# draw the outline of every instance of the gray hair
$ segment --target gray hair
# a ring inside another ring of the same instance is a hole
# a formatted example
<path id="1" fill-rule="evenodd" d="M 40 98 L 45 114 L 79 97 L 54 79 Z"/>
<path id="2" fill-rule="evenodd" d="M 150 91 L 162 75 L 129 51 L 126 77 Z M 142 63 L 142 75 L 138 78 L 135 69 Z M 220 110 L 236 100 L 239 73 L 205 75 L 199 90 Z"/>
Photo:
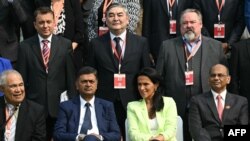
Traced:
<path id="1" fill-rule="evenodd" d="M 106 11 L 106 16 L 107 16 L 112 8 L 119 7 L 125 10 L 124 11 L 128 17 L 129 15 L 128 10 L 126 6 L 120 3 L 113 3 L 109 6 L 108 7 Z"/>
<path id="2" fill-rule="evenodd" d="M 7 70 L 3 71 L 0 75 L 0 86 L 6 85 L 7 83 L 7 76 L 10 74 L 16 74 L 21 76 L 21 75 L 18 71 L 14 70 Z"/>
<path id="3" fill-rule="evenodd" d="M 199 20 L 202 24 L 202 15 L 200 11 L 196 9 L 187 9 L 183 11 L 180 16 L 180 24 L 182 24 L 183 20 L 184 19 L 182 19 L 184 14 L 188 13 L 192 13 L 192 12 L 197 14 Z"/>

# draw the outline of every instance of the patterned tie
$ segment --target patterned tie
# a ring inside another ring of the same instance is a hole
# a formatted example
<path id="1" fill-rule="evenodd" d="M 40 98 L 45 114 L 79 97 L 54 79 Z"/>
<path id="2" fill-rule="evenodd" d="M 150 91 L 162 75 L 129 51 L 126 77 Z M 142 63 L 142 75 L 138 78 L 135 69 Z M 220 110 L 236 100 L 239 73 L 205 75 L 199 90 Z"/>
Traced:
<path id="1" fill-rule="evenodd" d="M 121 38 L 119 37 L 115 37 L 114 40 L 116 43 L 116 50 L 118 54 L 119 59 L 122 51 L 120 44 L 120 42 Z"/>
<path id="2" fill-rule="evenodd" d="M 216 97 L 217 101 L 217 109 L 220 120 L 222 121 L 223 109 L 224 109 L 222 103 L 222 99 L 221 95 L 219 95 Z"/>
<path id="3" fill-rule="evenodd" d="M 47 40 L 42 40 L 43 45 L 42 52 L 44 63 L 46 70 L 47 72 L 48 70 L 48 65 L 50 52 L 50 48 L 48 46 L 49 41 Z"/>
<path id="4" fill-rule="evenodd" d="M 86 110 L 84 118 L 84 121 L 81 128 L 80 133 L 87 134 L 87 131 L 90 129 L 92 129 L 91 116 L 91 112 L 89 107 L 90 105 L 90 103 L 87 103 L 85 104 Z"/>

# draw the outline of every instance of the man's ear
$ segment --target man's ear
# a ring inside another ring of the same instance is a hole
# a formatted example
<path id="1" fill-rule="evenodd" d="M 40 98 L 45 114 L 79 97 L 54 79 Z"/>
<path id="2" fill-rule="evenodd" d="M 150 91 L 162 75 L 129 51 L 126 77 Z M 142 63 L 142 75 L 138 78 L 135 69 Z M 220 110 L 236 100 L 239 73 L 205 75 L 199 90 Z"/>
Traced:
<path id="1" fill-rule="evenodd" d="M 4 86 L 1 86 L 0 84 L 0 92 L 2 92 L 3 94 L 4 90 Z"/>

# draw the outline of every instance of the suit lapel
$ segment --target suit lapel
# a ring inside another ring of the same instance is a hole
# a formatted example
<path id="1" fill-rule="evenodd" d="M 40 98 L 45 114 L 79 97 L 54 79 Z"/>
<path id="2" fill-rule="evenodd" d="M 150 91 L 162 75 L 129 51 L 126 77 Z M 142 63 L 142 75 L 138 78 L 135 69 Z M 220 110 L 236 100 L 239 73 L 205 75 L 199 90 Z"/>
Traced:
<path id="1" fill-rule="evenodd" d="M 246 40 L 246 44 L 241 47 L 245 47 L 248 53 L 248 57 L 249 57 L 248 59 L 250 59 L 250 46 L 249 47 L 250 41 L 250 40 Z M 249 108 L 250 108 L 250 107 L 249 106 Z"/>
<path id="2" fill-rule="evenodd" d="M 185 56 L 186 58 L 184 51 L 184 46 L 182 40 L 182 39 L 183 38 L 179 37 L 176 43 L 176 47 L 175 45 L 177 55 L 181 68 L 184 73 L 185 71 L 185 64 L 186 62 L 185 59 L 186 61 Z"/>
<path id="3" fill-rule="evenodd" d="M 169 15 L 167 3 L 167 0 L 160 0 L 162 4 L 164 10 L 167 16 L 168 18 L 169 16 L 167 15 Z"/>
<path id="4" fill-rule="evenodd" d="M 21 104 L 19 108 L 18 114 L 18 118 L 16 124 L 16 129 L 15 140 L 18 140 L 17 137 L 21 137 L 22 135 L 20 134 L 23 134 L 23 125 L 24 127 L 26 122 L 27 123 L 26 119 L 27 119 L 26 115 L 28 112 L 29 105 L 28 107 L 27 102 L 25 99 Z M 29 122 L 31 122 L 30 120 Z"/>
<path id="5" fill-rule="evenodd" d="M 101 130 L 103 126 L 102 122 L 103 124 L 103 109 L 102 111 L 103 108 L 101 104 L 99 102 L 98 98 L 95 98 L 95 103 L 94 101 L 95 105 L 95 110 L 97 122 L 97 125 L 100 133 L 100 128 Z"/>
<path id="6" fill-rule="evenodd" d="M 228 93 L 227 92 L 226 96 L 224 108 L 223 113 L 222 120 L 223 122 L 225 118 L 229 115 L 230 111 L 230 109 L 232 105 L 233 100 L 230 94 Z"/>
<path id="7" fill-rule="evenodd" d="M 0 140 L 4 140 L 4 131 L 5 127 L 3 127 L 3 125 L 5 122 L 6 117 L 5 116 L 5 105 L 4 96 L 0 97 L 0 127 L 1 125 L 0 129 L 1 127 L 0 132 Z"/>
<path id="8" fill-rule="evenodd" d="M 39 61 L 41 64 L 41 65 L 44 69 L 45 71 L 45 68 L 42 55 L 40 44 L 38 37 L 37 35 L 36 38 L 35 36 L 33 41 L 32 39 L 32 43 L 31 46 L 33 47 L 31 47 L 34 53 L 37 57 Z"/>
<path id="9" fill-rule="evenodd" d="M 78 130 L 78 127 L 80 119 L 80 109 L 81 105 L 80 100 L 80 96 L 78 96 L 73 99 L 72 100 L 74 104 L 75 107 L 73 108 L 74 110 L 73 114 L 74 112 L 74 121 L 73 121 L 75 125 L 74 124 L 75 129 L 74 129 L 77 134 Z"/>
<path id="10" fill-rule="evenodd" d="M 215 119 L 219 122 L 221 122 L 219 118 L 219 116 L 217 110 L 216 103 L 215 105 L 214 99 L 212 93 L 213 92 L 210 92 L 206 93 L 208 107 L 209 107 L 213 114 Z"/>
<path id="11" fill-rule="evenodd" d="M 207 58 L 207 56 L 209 53 L 208 54 L 208 49 L 211 47 L 208 43 L 210 42 L 205 40 L 207 39 L 202 37 L 202 42 L 200 46 L 201 52 L 202 52 L 201 59 L 201 72 L 203 72 L 203 68 L 208 66 L 205 65 L 207 65 L 206 60 L 210 58 Z M 205 69 L 207 69 L 206 67 Z"/>
<path id="12" fill-rule="evenodd" d="M 129 56 L 130 58 L 129 54 L 131 54 L 133 47 L 135 47 L 134 43 L 137 41 L 132 40 L 134 39 L 130 37 L 133 35 L 127 31 L 126 39 L 125 43 L 126 42 L 124 55 L 122 61 L 122 66 L 126 64 L 128 59 Z"/>
<path id="13" fill-rule="evenodd" d="M 49 66 L 48 69 L 50 68 L 50 65 L 54 58 L 57 52 L 60 47 L 64 47 L 66 46 L 62 46 L 61 43 L 60 41 L 59 43 L 58 37 L 57 37 L 53 35 L 52 36 L 51 44 L 50 53 L 48 65 Z"/>
<path id="14" fill-rule="evenodd" d="M 116 69 L 118 69 L 118 65 L 119 65 L 117 60 L 114 55 L 112 48 L 111 40 L 110 33 L 109 32 L 105 34 L 103 38 L 103 47 L 105 47 L 105 49 L 109 55 L 107 56 L 110 56 L 113 63 Z"/>
<path id="15" fill-rule="evenodd" d="M 139 106 L 143 108 L 139 109 L 141 110 L 137 112 L 139 112 L 138 115 L 139 113 L 141 114 L 137 116 L 139 117 L 143 117 L 140 119 L 146 120 L 147 126 L 146 124 L 147 128 L 147 131 L 150 132 L 150 124 L 148 114 L 148 112 L 145 100 L 143 99 L 141 102 L 141 106 Z"/>

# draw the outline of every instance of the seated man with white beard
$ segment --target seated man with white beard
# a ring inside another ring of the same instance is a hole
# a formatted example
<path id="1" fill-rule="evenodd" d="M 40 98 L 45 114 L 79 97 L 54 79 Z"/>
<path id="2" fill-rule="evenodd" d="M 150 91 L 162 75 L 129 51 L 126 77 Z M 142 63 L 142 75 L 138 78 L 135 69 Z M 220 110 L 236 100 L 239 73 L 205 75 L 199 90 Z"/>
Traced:
<path id="1" fill-rule="evenodd" d="M 158 58 L 156 68 L 162 76 L 164 80 L 165 91 L 165 95 L 171 97 L 175 100 L 177 107 L 178 114 L 182 117 L 184 125 L 184 137 L 185 141 L 191 140 L 188 130 L 187 120 L 189 107 L 190 98 L 194 95 L 210 90 L 210 87 L 208 82 L 209 76 L 209 69 L 214 65 L 219 63 L 223 64 L 227 64 L 223 51 L 221 42 L 215 40 L 201 35 L 202 23 L 202 15 L 198 10 L 194 9 L 187 9 L 182 12 L 180 19 L 180 26 L 181 36 L 173 39 L 167 40 L 162 43 L 160 52 Z"/>

